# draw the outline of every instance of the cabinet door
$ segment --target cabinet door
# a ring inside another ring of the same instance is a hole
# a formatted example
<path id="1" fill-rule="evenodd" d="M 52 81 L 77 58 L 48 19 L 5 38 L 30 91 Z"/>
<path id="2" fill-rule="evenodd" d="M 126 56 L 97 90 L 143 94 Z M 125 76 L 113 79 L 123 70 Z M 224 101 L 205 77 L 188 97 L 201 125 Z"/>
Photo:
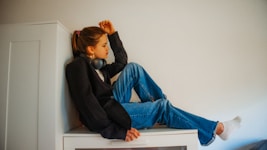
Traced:
<path id="1" fill-rule="evenodd" d="M 42 49 L 44 43 L 49 43 L 47 39 L 51 37 L 45 37 L 45 40 L 43 34 L 45 30 L 39 26 L 24 25 L 20 26 L 13 25 L 9 26 L 5 25 L 0 27 L 1 34 L 0 37 L 1 44 L 0 51 L 0 83 L 0 91 L 1 95 L 0 100 L 1 106 L 0 131 L 1 145 L 0 149 L 11 150 L 35 150 L 39 149 L 39 146 L 45 144 L 40 142 L 40 140 L 47 140 L 52 144 L 47 146 L 48 150 L 53 145 L 50 141 L 54 140 L 50 132 L 53 132 L 53 128 L 42 122 L 45 120 L 49 120 L 50 124 L 54 124 L 53 115 L 49 116 L 45 115 L 43 106 L 46 106 L 47 103 L 51 104 L 53 93 L 49 93 L 54 87 L 50 84 L 53 77 L 51 75 L 53 71 L 48 71 L 49 73 L 42 74 L 45 70 L 53 68 L 53 57 L 49 58 L 45 55 L 56 51 L 51 47 L 55 47 L 55 41 L 51 42 L 52 46 L 48 44 L 51 48 L 46 51 Z M 53 113 L 53 110 L 49 111 L 49 109 L 55 109 L 47 106 L 46 110 L 47 114 Z M 50 31 L 46 31 L 45 34 L 48 35 L 52 33 L 56 36 L 55 32 Z M 47 100 L 42 96 L 46 93 Z M 47 75 L 49 79 L 43 77 Z M 42 119 L 40 118 L 46 116 L 46 118 Z M 48 63 L 44 62 L 45 58 Z M 46 88 L 49 86 L 53 87 L 51 88 Z"/>
<path id="2" fill-rule="evenodd" d="M 39 41 L 15 41 L 10 43 L 9 57 L 8 86 L 7 112 L 8 116 L 7 123 L 7 150 L 21 149 L 24 150 L 32 150 L 37 149 L 37 137 L 38 121 L 37 123 L 38 115 L 38 84 L 39 62 L 39 53 L 40 55 L 39 46 Z"/>

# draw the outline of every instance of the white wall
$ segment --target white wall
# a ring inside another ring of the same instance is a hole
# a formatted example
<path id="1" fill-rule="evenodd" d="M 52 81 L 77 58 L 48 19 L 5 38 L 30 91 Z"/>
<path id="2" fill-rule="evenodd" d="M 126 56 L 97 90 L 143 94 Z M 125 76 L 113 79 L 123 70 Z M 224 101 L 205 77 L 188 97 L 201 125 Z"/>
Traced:
<path id="1" fill-rule="evenodd" d="M 49 0 L 1 0 L 0 5 L 0 23 L 10 23 L 58 20 L 71 30 L 81 29 L 85 26 L 97 25 L 98 21 L 105 19 L 112 20 L 121 37 L 128 52 L 130 61 L 134 61 L 142 64 L 159 84 L 174 104 L 190 112 L 215 120 L 226 120 L 239 115 L 243 118 L 242 128 L 233 135 L 231 140 L 224 142 L 218 138 L 210 147 L 200 147 L 204 150 L 226 150 L 237 149 L 256 141 L 267 138 L 267 113 L 266 109 L 267 105 L 267 0 L 261 0 L 205 0 L 201 1 L 195 0 L 77 0 L 59 0 L 55 1 Z"/>

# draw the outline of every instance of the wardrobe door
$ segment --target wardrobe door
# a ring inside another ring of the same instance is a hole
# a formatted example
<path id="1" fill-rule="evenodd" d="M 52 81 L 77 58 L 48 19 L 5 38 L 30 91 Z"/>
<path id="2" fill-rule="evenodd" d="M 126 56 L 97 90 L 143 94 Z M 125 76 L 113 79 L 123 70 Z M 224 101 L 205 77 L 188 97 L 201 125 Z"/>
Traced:
<path id="1" fill-rule="evenodd" d="M 10 61 L 9 59 L 8 86 L 7 117 L 8 115 L 7 124 L 7 150 L 21 149 L 22 150 L 35 150 L 37 149 L 38 117 L 38 86 L 39 64 L 39 41 L 15 41 L 10 43 L 9 55 Z"/>
<path id="2" fill-rule="evenodd" d="M 17 27 L 10 28 L 10 27 L 6 29 L 12 29 L 5 31 L 4 35 L 10 35 L 8 40 L 3 40 L 6 42 L 2 43 L 4 47 L 1 51 L 0 59 L 4 59 L 3 65 L 6 65 L 1 67 L 1 75 L 2 81 L 5 80 L 6 81 L 0 90 L 5 90 L 5 97 L 1 97 L 1 101 L 5 106 L 5 116 L 0 121 L 4 120 L 5 131 L 5 137 L 4 144 L 6 150 L 13 150 L 17 149 L 24 150 L 34 150 L 38 149 L 38 102 L 39 79 L 40 45 L 40 41 L 33 39 L 34 35 L 31 35 L 39 31 L 32 28 L 15 28 Z M 16 32 L 17 36 L 13 36 Z"/>

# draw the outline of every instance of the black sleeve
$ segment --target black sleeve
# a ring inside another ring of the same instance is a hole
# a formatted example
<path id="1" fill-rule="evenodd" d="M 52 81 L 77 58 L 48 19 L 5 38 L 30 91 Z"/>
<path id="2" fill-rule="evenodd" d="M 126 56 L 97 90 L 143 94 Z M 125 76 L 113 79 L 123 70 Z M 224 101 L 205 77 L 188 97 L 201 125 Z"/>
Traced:
<path id="1" fill-rule="evenodd" d="M 108 36 L 111 48 L 114 54 L 115 60 L 111 65 L 107 65 L 108 74 L 112 77 L 118 73 L 124 68 L 128 61 L 128 57 L 123 45 L 122 41 L 120 39 L 118 32 L 116 32 L 111 35 Z"/>
<path id="2" fill-rule="evenodd" d="M 79 60 L 74 61 L 66 66 L 66 76 L 69 87 L 70 93 L 73 101 L 82 119 L 83 124 L 89 129 L 100 133 L 103 137 L 113 139 L 125 139 L 127 129 L 124 128 L 113 122 L 109 119 L 107 114 L 106 112 L 99 103 L 97 99 L 93 93 L 91 83 L 89 79 L 88 72 L 88 70 L 86 62 Z"/>

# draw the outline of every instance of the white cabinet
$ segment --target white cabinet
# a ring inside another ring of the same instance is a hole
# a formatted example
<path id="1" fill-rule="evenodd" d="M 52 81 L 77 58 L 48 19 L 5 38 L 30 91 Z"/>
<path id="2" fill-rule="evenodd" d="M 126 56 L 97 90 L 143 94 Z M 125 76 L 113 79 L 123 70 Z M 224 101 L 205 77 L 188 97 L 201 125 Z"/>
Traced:
<path id="1" fill-rule="evenodd" d="M 65 79 L 65 64 L 70 60 L 72 55 L 71 48 L 71 34 L 65 27 L 55 20 L 54 22 L 23 24 L 18 24 L 0 25 L 0 114 L 0 150 L 63 150 L 63 144 L 62 137 L 64 132 L 69 130 L 72 122 L 69 118 L 68 112 L 72 110 L 69 100 Z"/>
<path id="2" fill-rule="evenodd" d="M 182 149 L 193 150 L 198 150 L 199 141 L 198 140 L 197 130 L 185 130 L 173 129 L 159 126 L 155 128 L 149 129 L 145 129 L 139 130 L 141 135 L 138 139 L 130 142 L 126 142 L 122 140 L 118 140 L 114 139 L 111 140 L 102 138 L 99 134 L 89 132 L 86 128 L 82 127 L 74 129 L 70 131 L 64 135 L 64 150 L 80 150 L 84 149 L 89 150 L 112 150 L 116 149 L 123 150 L 169 150 L 178 150 Z"/>

